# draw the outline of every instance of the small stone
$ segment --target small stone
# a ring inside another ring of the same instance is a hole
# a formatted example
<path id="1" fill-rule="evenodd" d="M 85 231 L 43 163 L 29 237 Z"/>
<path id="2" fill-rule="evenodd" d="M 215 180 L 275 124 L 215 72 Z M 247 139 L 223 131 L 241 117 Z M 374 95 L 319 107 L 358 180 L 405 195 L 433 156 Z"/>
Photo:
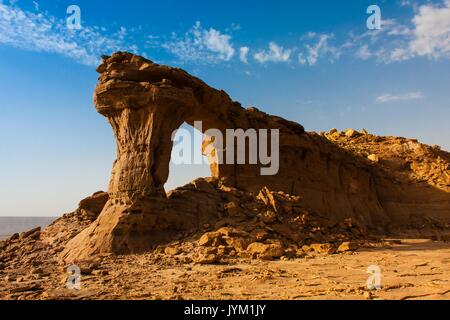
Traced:
<path id="1" fill-rule="evenodd" d="M 233 202 L 230 202 L 226 204 L 225 203 L 224 208 L 230 216 L 237 216 L 239 215 L 241 211 L 237 203 Z"/>
<path id="2" fill-rule="evenodd" d="M 165 253 L 165 254 L 173 256 L 178 255 L 181 251 L 179 247 L 166 247 L 164 251 Z"/>
<path id="3" fill-rule="evenodd" d="M 380 160 L 378 156 L 374 154 L 372 154 L 368 156 L 368 159 L 373 162 L 378 163 L 379 163 Z"/>
<path id="4" fill-rule="evenodd" d="M 338 247 L 337 252 L 343 252 L 356 251 L 358 248 L 359 247 L 357 243 L 353 242 L 344 242 Z"/>
<path id="5" fill-rule="evenodd" d="M 95 270 L 91 273 L 94 275 L 100 276 L 104 276 L 109 275 L 109 272 L 106 270 Z"/>
<path id="6" fill-rule="evenodd" d="M 220 261 L 220 257 L 214 254 L 204 254 L 202 253 L 193 259 L 196 264 L 214 264 Z"/>
<path id="7" fill-rule="evenodd" d="M 262 242 L 268 239 L 270 235 L 266 230 L 263 230 L 262 229 L 255 231 L 253 234 L 254 238 L 259 242 Z"/>
<path id="8" fill-rule="evenodd" d="M 80 263 L 79 267 L 82 275 L 89 275 L 100 266 L 100 263 L 97 261 L 87 261 Z"/>
<path id="9" fill-rule="evenodd" d="M 336 248 L 332 244 L 326 243 L 322 244 L 313 244 L 310 246 L 314 251 L 318 253 L 333 254 L 336 252 Z"/>
<path id="10" fill-rule="evenodd" d="M 201 246 L 205 246 L 218 244 L 219 241 L 220 243 L 221 234 L 217 232 L 209 232 L 207 233 L 206 233 L 198 240 L 198 244 Z"/>
<path id="11" fill-rule="evenodd" d="M 305 253 L 307 253 L 313 251 L 313 250 L 310 246 L 306 245 L 303 245 L 301 248 L 301 250 Z"/>
<path id="12" fill-rule="evenodd" d="M 333 128 L 327 133 L 331 135 L 332 135 L 338 132 L 339 131 L 335 128 Z"/>
<path id="13" fill-rule="evenodd" d="M 13 234 L 9 239 L 11 241 L 12 241 L 16 240 L 20 238 L 20 235 L 17 233 Z"/>
<path id="14" fill-rule="evenodd" d="M 371 292 L 367 291 L 365 291 L 363 295 L 365 299 L 370 300 L 374 299 L 373 298 L 373 296 Z"/>

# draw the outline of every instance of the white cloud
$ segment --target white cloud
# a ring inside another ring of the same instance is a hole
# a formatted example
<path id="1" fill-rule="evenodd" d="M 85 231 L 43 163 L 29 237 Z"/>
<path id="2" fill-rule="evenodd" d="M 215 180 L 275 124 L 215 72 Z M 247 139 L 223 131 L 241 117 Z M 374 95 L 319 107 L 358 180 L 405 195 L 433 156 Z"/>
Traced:
<path id="1" fill-rule="evenodd" d="M 305 58 L 303 53 L 301 51 L 298 55 L 298 61 L 301 65 L 305 65 L 307 63 L 307 59 Z"/>
<path id="2" fill-rule="evenodd" d="M 212 28 L 207 30 L 202 27 L 200 22 L 197 21 L 193 27 L 181 37 L 180 37 L 173 33 L 171 39 L 161 44 L 162 47 L 174 54 L 182 60 L 187 61 L 205 62 L 214 63 L 221 61 L 229 61 L 234 56 L 235 50 L 231 42 L 232 37 L 217 30 Z"/>
<path id="3" fill-rule="evenodd" d="M 230 27 L 231 28 L 227 28 L 228 30 L 235 31 L 241 30 L 241 25 L 238 23 L 232 23 Z"/>
<path id="4" fill-rule="evenodd" d="M 124 40 L 128 33 L 127 29 L 126 28 L 122 26 L 116 34 L 116 35 L 120 40 Z"/>
<path id="5" fill-rule="evenodd" d="M 403 7 L 407 7 L 411 6 L 411 7 L 415 5 L 415 3 L 414 3 L 410 0 L 401 0 L 400 3 L 401 6 Z"/>
<path id="6" fill-rule="evenodd" d="M 413 54 L 416 54 L 420 56 L 428 56 L 432 58 L 450 57 L 450 0 L 446 0 L 442 6 L 424 5 L 420 7 L 417 15 L 412 19 L 415 27 L 413 40 L 410 44 L 410 48 Z"/>
<path id="7" fill-rule="evenodd" d="M 318 34 L 311 32 L 305 36 L 309 39 L 316 40 L 316 44 L 309 44 L 305 45 L 306 52 L 300 52 L 298 55 L 298 59 L 300 64 L 307 64 L 311 66 L 316 65 L 318 61 L 321 57 L 328 57 L 332 62 L 340 57 L 341 53 L 340 49 L 336 47 L 329 44 L 329 40 L 335 36 L 332 34 Z"/>
<path id="8" fill-rule="evenodd" d="M 234 49 L 230 43 L 231 36 L 222 34 L 218 31 L 214 29 L 210 29 L 204 33 L 204 42 L 206 47 L 213 52 L 218 53 L 220 58 L 224 60 L 229 60 L 233 57 L 234 53 Z"/>
<path id="9" fill-rule="evenodd" d="M 376 98 L 376 102 L 381 104 L 384 103 L 401 101 L 405 101 L 421 99 L 425 96 L 419 91 L 415 91 L 417 92 L 413 92 L 402 94 L 397 95 L 389 94 L 382 95 Z"/>
<path id="10" fill-rule="evenodd" d="M 366 60 L 372 57 L 372 54 L 367 44 L 366 44 L 359 48 L 359 49 L 356 54 L 357 57 L 363 60 Z"/>
<path id="11" fill-rule="evenodd" d="M 402 48 L 396 48 L 391 52 L 390 52 L 388 57 L 385 57 L 386 60 L 387 58 L 387 62 L 397 62 L 407 60 L 410 58 L 410 53 L 408 49 Z"/>
<path id="12" fill-rule="evenodd" d="M 116 39 L 110 38 L 101 34 L 98 27 L 84 27 L 78 31 L 70 31 L 66 26 L 65 21 L 59 20 L 49 14 L 40 12 L 34 13 L 25 11 L 16 6 L 13 6 L 0 3 L 0 44 L 31 51 L 52 53 L 59 54 L 72 59 L 82 64 L 93 66 L 98 64 L 102 54 L 109 54 L 115 51 L 122 50 L 136 51 L 138 47 L 126 45 L 122 39 Z"/>
<path id="13" fill-rule="evenodd" d="M 379 63 L 389 63 L 406 60 L 405 51 L 399 49 L 406 47 L 408 37 L 412 34 L 412 30 L 408 27 L 399 23 L 393 19 L 384 19 L 382 22 L 382 28 L 379 30 L 369 30 L 358 36 L 351 36 L 343 48 L 347 50 L 352 50 L 357 58 L 362 60 L 366 60 L 373 58 Z"/>
<path id="14" fill-rule="evenodd" d="M 240 50 L 240 61 L 242 61 L 242 62 L 247 64 L 248 63 L 248 59 L 247 57 L 250 49 L 247 47 L 241 47 Z"/>
<path id="15" fill-rule="evenodd" d="M 291 49 L 285 49 L 274 42 L 270 42 L 269 45 L 269 50 L 267 51 L 258 51 L 258 52 L 254 54 L 254 58 L 260 63 L 273 62 L 289 62 L 292 51 Z"/>

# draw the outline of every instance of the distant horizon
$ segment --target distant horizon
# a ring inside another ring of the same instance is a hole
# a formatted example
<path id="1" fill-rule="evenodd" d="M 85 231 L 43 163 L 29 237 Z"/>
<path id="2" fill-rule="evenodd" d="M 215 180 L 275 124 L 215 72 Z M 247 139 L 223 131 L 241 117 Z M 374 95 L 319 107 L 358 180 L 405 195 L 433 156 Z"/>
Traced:
<path id="1" fill-rule="evenodd" d="M 60 217 L 35 217 L 37 216 L 29 217 L 22 217 L 18 216 L 10 217 L 4 217 L 0 216 L 0 240 L 8 237 L 16 233 L 26 232 L 35 228 L 40 227 L 44 228 L 59 218 Z"/>

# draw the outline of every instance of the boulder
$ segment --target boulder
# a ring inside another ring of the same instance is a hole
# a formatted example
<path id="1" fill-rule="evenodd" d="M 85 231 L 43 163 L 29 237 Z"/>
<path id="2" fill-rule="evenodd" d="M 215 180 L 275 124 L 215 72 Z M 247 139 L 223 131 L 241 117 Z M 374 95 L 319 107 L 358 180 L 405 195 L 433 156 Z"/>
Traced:
<path id="1" fill-rule="evenodd" d="M 353 129 L 349 129 L 345 131 L 345 136 L 349 138 L 354 138 L 360 135 L 360 133 Z"/>
<path id="2" fill-rule="evenodd" d="M 85 212 L 84 214 L 91 217 L 96 218 L 101 212 L 105 206 L 109 198 L 109 197 L 108 193 L 101 191 L 95 193 L 91 196 L 84 199 L 80 201 L 78 209 L 83 211 Z"/>
<path id="3" fill-rule="evenodd" d="M 37 239 L 40 237 L 41 231 L 41 227 L 36 227 L 38 228 L 35 228 L 26 232 L 21 233 L 20 236 L 21 239 Z"/>
<path id="4" fill-rule="evenodd" d="M 271 260 L 275 258 L 279 258 L 284 255 L 285 252 L 283 248 L 280 244 L 268 244 L 256 242 L 251 244 L 247 247 L 247 251 L 253 258 L 257 258 L 263 260 Z"/>

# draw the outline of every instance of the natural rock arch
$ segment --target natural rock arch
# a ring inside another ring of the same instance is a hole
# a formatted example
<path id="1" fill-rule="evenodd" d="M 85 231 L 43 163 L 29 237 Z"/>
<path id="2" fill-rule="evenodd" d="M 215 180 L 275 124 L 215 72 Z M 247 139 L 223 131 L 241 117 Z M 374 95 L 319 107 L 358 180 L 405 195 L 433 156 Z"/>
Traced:
<path id="1" fill-rule="evenodd" d="M 172 229 L 182 229 L 190 226 L 187 218 L 167 200 L 164 185 L 168 178 L 170 157 L 172 148 L 171 134 L 185 122 L 193 126 L 195 121 L 202 120 L 203 130 L 218 129 L 223 132 L 227 129 L 278 129 L 280 133 L 280 170 L 276 176 L 260 176 L 261 165 L 243 165 L 211 164 L 212 176 L 222 184 L 254 193 L 264 187 L 274 190 L 302 196 L 305 204 L 319 214 L 334 219 L 352 217 L 369 227 L 381 227 L 389 223 L 405 221 L 412 212 L 422 214 L 450 212 L 450 194 L 442 191 L 434 203 L 429 197 L 435 191 L 411 185 L 407 180 L 403 183 L 393 183 L 366 159 L 356 157 L 318 134 L 306 132 L 301 125 L 278 117 L 268 115 L 254 108 L 244 109 L 223 91 L 214 89 L 180 69 L 161 66 L 143 58 L 129 53 L 119 52 L 105 58 L 97 70 L 100 74 L 99 83 L 95 91 L 94 100 L 97 111 L 106 117 L 112 126 L 117 142 L 117 159 L 114 164 L 109 187 L 109 200 L 96 222 L 71 241 L 62 255 L 65 260 L 75 260 L 97 253 L 107 252 L 120 253 L 142 251 L 159 242 Z M 407 197 L 408 191 L 418 187 L 423 193 L 414 192 L 420 201 Z"/>

